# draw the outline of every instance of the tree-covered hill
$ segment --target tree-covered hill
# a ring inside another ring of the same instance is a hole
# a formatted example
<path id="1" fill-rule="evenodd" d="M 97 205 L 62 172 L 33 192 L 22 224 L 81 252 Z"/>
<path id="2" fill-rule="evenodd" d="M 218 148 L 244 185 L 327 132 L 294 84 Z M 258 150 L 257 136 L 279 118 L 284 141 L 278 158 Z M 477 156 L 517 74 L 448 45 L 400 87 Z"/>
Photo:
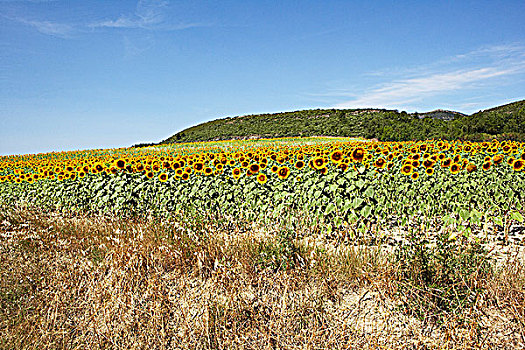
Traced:
<path id="1" fill-rule="evenodd" d="M 194 126 L 181 131 L 160 143 L 166 143 L 234 139 L 287 137 L 298 136 L 336 136 L 374 138 L 383 141 L 398 141 L 432 139 L 463 139 L 481 141 L 495 138 L 525 140 L 525 100 L 516 102 L 467 115 L 457 112 L 440 110 L 424 113 L 408 113 L 395 110 L 377 109 L 321 109 L 230 117 L 211 121 Z"/>

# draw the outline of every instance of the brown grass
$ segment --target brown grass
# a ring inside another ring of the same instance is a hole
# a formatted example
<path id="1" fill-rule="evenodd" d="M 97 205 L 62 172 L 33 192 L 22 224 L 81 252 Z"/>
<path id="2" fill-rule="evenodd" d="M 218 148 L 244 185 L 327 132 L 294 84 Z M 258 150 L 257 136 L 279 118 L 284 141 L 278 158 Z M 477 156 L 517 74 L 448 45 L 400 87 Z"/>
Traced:
<path id="1" fill-rule="evenodd" d="M 474 307 L 451 315 L 441 324 L 425 322 L 406 313 L 395 294 L 398 267 L 390 254 L 378 248 L 336 247 L 310 240 L 286 240 L 280 226 L 258 227 L 248 223 L 213 220 L 209 218 L 169 220 L 127 220 L 111 217 L 90 217 L 44 213 L 33 210 L 0 208 L 0 349 L 358 349 L 397 348 L 430 349 L 525 348 L 524 330 L 525 276 L 523 262 L 516 258 L 503 265 L 486 281 L 480 281 L 486 288 Z"/>

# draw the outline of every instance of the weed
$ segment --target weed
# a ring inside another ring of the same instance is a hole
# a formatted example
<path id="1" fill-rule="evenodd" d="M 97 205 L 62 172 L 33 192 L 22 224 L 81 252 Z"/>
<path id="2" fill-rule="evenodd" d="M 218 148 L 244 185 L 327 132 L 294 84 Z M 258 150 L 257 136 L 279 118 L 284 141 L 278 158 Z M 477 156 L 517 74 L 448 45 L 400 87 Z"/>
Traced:
<path id="1" fill-rule="evenodd" d="M 394 256 L 394 261 L 397 266 L 396 282 L 397 286 L 397 295 L 402 299 L 405 310 L 427 321 L 431 320 L 441 322 L 446 317 L 459 314 L 473 307 L 481 294 L 484 292 L 486 279 L 491 275 L 493 265 L 481 243 L 468 240 L 465 236 L 460 236 L 456 239 L 450 240 L 448 234 L 441 234 L 437 237 L 436 244 L 432 245 L 420 234 L 412 232 L 409 236 L 408 243 L 398 246 Z"/>

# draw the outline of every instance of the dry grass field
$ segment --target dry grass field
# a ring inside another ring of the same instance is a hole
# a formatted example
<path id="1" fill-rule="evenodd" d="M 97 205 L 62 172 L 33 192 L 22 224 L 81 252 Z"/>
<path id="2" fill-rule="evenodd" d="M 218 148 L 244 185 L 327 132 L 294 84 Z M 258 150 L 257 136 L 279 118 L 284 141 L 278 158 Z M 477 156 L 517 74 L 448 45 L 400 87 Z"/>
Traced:
<path id="1" fill-rule="evenodd" d="M 330 244 L 329 240 L 290 238 L 280 225 L 257 226 L 246 222 L 204 217 L 187 220 L 146 218 L 130 220 L 114 217 L 44 212 L 28 208 L 9 208 L 4 206 L 0 210 L 0 348 L 5 349 L 479 349 L 525 349 L 525 261 L 510 250 L 497 265 L 489 259 L 491 253 L 468 241 L 443 242 L 425 252 Z M 425 276 L 430 270 L 448 277 L 447 284 L 440 284 L 438 278 L 426 283 Z M 445 258 L 436 253 L 440 244 L 449 244 L 445 249 L 457 253 Z M 457 301 L 448 297 L 450 289 L 457 294 Z"/>

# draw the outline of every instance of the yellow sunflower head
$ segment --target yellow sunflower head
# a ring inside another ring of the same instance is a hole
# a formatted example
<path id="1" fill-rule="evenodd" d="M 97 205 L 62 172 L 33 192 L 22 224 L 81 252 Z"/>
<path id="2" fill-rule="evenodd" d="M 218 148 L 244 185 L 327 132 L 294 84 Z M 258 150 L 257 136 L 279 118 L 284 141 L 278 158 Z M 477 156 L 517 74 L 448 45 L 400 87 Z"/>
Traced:
<path id="1" fill-rule="evenodd" d="M 517 171 L 521 171 L 525 166 L 525 160 L 519 159 L 515 161 L 514 160 L 513 166 L 512 164 L 514 170 Z"/>
<path id="2" fill-rule="evenodd" d="M 279 169 L 277 173 L 278 177 L 283 180 L 287 178 L 288 177 L 290 173 L 290 169 L 288 167 L 284 166 L 280 168 Z"/>
<path id="3" fill-rule="evenodd" d="M 364 159 L 366 152 L 362 147 L 357 147 L 359 148 L 356 148 L 352 151 L 351 156 L 354 160 L 360 162 Z"/>
<path id="4" fill-rule="evenodd" d="M 382 157 L 378 158 L 374 163 L 374 167 L 375 165 L 378 168 L 382 168 L 380 169 L 384 168 L 385 164 L 386 164 L 386 160 L 383 158 Z"/>
<path id="5" fill-rule="evenodd" d="M 305 164 L 306 163 L 302 160 L 298 160 L 295 164 L 295 168 L 297 169 L 301 169 L 304 168 Z"/>
<path id="6" fill-rule="evenodd" d="M 315 169 L 320 169 L 324 167 L 325 162 L 324 158 L 320 157 L 315 157 L 312 162 Z"/>
<path id="7" fill-rule="evenodd" d="M 405 175 L 409 175 L 411 174 L 413 170 L 413 166 L 410 164 L 406 164 L 401 167 L 401 173 Z"/>
<path id="8" fill-rule="evenodd" d="M 337 150 L 333 152 L 332 152 L 330 156 L 331 161 L 335 163 L 339 163 L 343 158 L 343 152 L 339 151 L 341 150 Z"/>
<path id="9" fill-rule="evenodd" d="M 461 168 L 459 164 L 455 163 L 453 163 L 450 167 L 449 169 L 452 174 L 456 174 L 460 172 Z"/>
<path id="10" fill-rule="evenodd" d="M 266 175 L 263 173 L 261 173 L 257 175 L 257 181 L 261 184 L 265 184 L 267 181 L 268 180 Z"/>

